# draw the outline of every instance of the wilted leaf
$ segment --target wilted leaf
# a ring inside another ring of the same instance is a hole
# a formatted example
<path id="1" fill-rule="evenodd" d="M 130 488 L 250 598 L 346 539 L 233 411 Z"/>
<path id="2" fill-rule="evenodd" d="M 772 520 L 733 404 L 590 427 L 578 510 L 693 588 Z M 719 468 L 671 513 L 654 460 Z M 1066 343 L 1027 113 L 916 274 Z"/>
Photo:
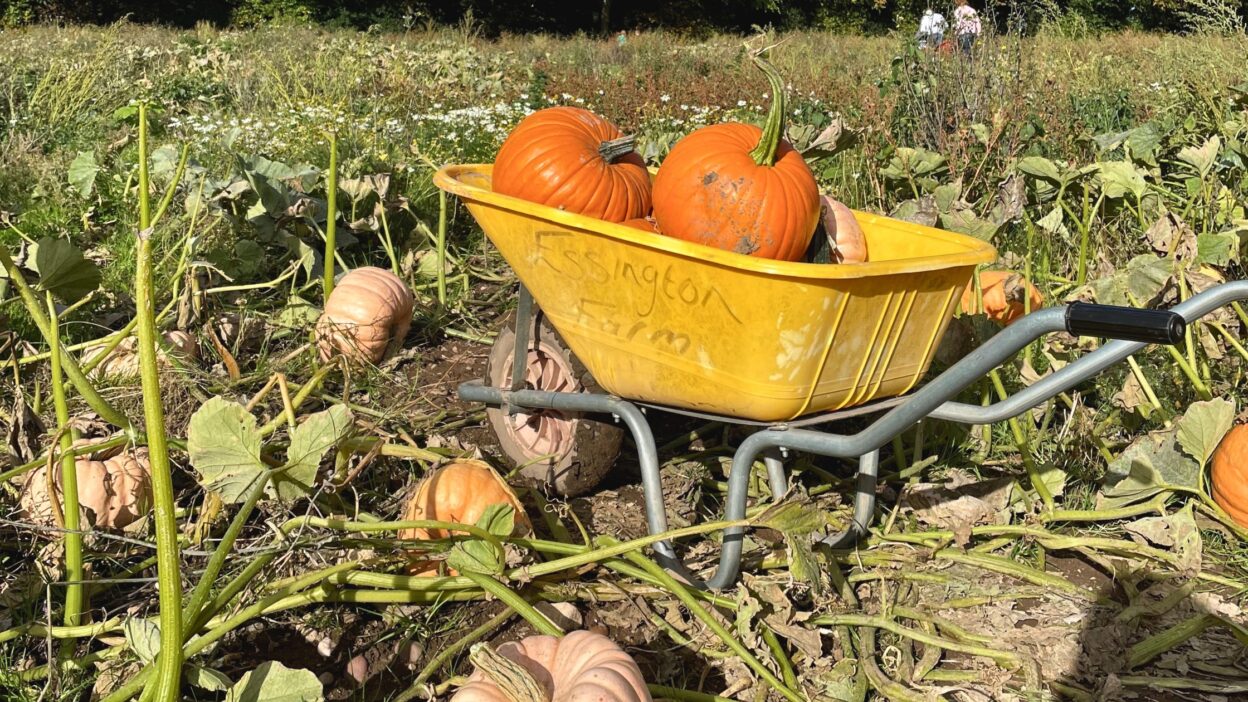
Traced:
<path id="1" fill-rule="evenodd" d="M 187 446 L 193 468 L 199 474 L 201 485 L 218 493 L 224 502 L 231 503 L 241 502 L 254 483 L 268 468 L 261 458 L 261 439 L 256 420 L 242 405 L 215 396 L 207 401 L 192 415 L 188 429 Z M 270 483 L 265 492 L 271 492 L 273 487 Z"/>
<path id="2" fill-rule="evenodd" d="M 28 265 L 39 274 L 38 289 L 49 291 L 58 298 L 67 303 L 75 302 L 98 287 L 101 280 L 101 273 L 95 264 L 84 258 L 82 252 L 65 239 L 46 237 L 39 240 Z"/>
<path id="3" fill-rule="evenodd" d="M 291 296 L 287 301 L 286 305 L 278 314 L 275 319 L 275 325 L 291 329 L 306 329 L 311 325 L 315 324 L 322 311 L 305 299 L 298 296 Z"/>
<path id="4" fill-rule="evenodd" d="M 225 702 L 320 702 L 324 700 L 322 684 L 312 671 L 301 669 L 290 669 L 276 661 L 267 661 L 245 675 L 226 693 Z"/>
<path id="5" fill-rule="evenodd" d="M 1064 223 L 1064 212 L 1060 206 L 1056 206 L 1050 212 L 1034 223 L 1043 230 L 1052 234 L 1057 234 L 1065 237 L 1069 235 L 1068 229 Z"/>
<path id="6" fill-rule="evenodd" d="M 352 414 L 344 405 L 334 405 L 328 409 L 310 416 L 291 431 L 285 471 L 274 476 L 273 482 L 278 498 L 286 500 L 294 500 L 307 494 L 315 482 L 320 461 L 325 452 L 348 436 L 353 426 Z"/>
<path id="7" fill-rule="evenodd" d="M 1234 423 L 1236 408 L 1233 402 L 1220 398 L 1207 401 L 1193 402 L 1177 424 L 1177 440 L 1180 446 L 1203 467 L 1209 460 L 1218 445 Z"/>
<path id="8" fill-rule="evenodd" d="M 970 235 L 985 241 L 990 241 L 995 235 L 998 230 L 999 226 L 989 221 L 979 218 L 971 208 L 965 208 L 939 215 L 942 228 L 953 231 Z"/>
<path id="9" fill-rule="evenodd" d="M 895 218 L 929 227 L 936 224 L 939 214 L 934 199 L 930 196 L 923 196 L 917 200 L 913 199 L 906 200 L 900 203 L 895 207 L 890 216 Z"/>
<path id="10" fill-rule="evenodd" d="M 85 151 L 78 153 L 69 166 L 67 175 L 69 184 L 84 198 L 90 197 L 94 191 L 95 180 L 99 171 L 99 167 L 97 163 L 93 152 Z"/>
<path id="11" fill-rule="evenodd" d="M 1113 508 L 1125 506 L 1145 500 L 1163 491 L 1173 489 L 1198 490 L 1202 467 L 1197 462 L 1180 451 L 1175 437 L 1176 430 L 1148 434 L 1133 442 L 1107 469 L 1106 483 L 1112 486 L 1103 491 L 1103 500 L 1098 502 L 1098 508 Z"/>
<path id="12" fill-rule="evenodd" d="M 1095 281 L 1092 287 L 1097 303 L 1126 306 L 1149 305 L 1166 287 L 1172 278 L 1172 262 L 1152 254 L 1143 254 L 1134 258 L 1123 268 L 1110 277 Z"/>
<path id="13" fill-rule="evenodd" d="M 134 616 L 126 618 L 123 624 L 123 631 L 125 635 L 127 644 L 144 663 L 150 663 L 154 661 L 160 650 L 160 629 L 158 624 L 152 620 L 141 617 Z"/>
<path id="14" fill-rule="evenodd" d="M 1176 253 L 1176 257 L 1185 260 L 1189 259 L 1196 250 L 1197 246 L 1197 238 L 1189 225 L 1171 213 L 1164 213 L 1145 233 L 1145 237 L 1156 251 L 1161 254 Z"/>
<path id="15" fill-rule="evenodd" d="M 1180 150 L 1177 156 L 1179 160 L 1192 166 L 1199 172 L 1202 178 L 1208 176 L 1216 162 L 1217 157 L 1221 147 L 1221 138 L 1215 134 L 1199 147 L 1185 147 Z"/>

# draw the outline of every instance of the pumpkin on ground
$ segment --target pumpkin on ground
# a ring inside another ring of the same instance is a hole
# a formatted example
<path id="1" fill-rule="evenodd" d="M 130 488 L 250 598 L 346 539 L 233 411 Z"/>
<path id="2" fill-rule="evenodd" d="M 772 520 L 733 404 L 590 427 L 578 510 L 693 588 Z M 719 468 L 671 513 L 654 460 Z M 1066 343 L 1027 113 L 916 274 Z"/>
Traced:
<path id="1" fill-rule="evenodd" d="M 1212 458 L 1211 467 L 1211 489 L 1214 500 L 1239 525 L 1248 528 L 1248 425 L 1240 425 L 1233 428 L 1221 441 Z"/>
<path id="2" fill-rule="evenodd" d="M 415 297 L 401 279 L 388 270 L 375 267 L 362 267 L 350 271 L 336 284 L 325 305 L 316 327 L 316 336 L 321 359 L 325 361 L 338 354 L 342 354 L 353 360 L 377 363 L 396 350 L 402 343 L 410 326 Z"/>
<path id="3" fill-rule="evenodd" d="M 979 307 L 973 280 L 969 283 L 961 298 L 961 306 L 964 313 L 971 314 L 985 313 L 989 319 L 1007 326 L 1028 313 L 1028 300 L 1032 312 L 1043 306 L 1043 298 L 1040 292 L 1020 275 L 1007 271 L 984 271 L 979 273 L 980 287 L 982 292 L 983 306 Z"/>
<path id="4" fill-rule="evenodd" d="M 531 531 L 531 524 L 517 496 L 495 470 L 482 461 L 462 459 L 436 470 L 421 482 L 407 503 L 403 517 L 404 521 L 429 520 L 475 525 L 489 506 L 503 504 L 513 507 L 515 530 L 522 533 Z M 411 528 L 399 530 L 399 538 L 406 540 L 431 540 L 448 538 L 452 533 L 444 529 Z M 413 554 L 414 560 L 409 569 L 415 574 L 430 574 L 436 570 L 437 563 L 420 559 Z"/>
<path id="5" fill-rule="evenodd" d="M 754 61 L 767 77 L 774 98 L 764 127 L 735 123 L 724 123 L 700 128 L 678 142 L 658 169 L 654 184 L 654 216 L 663 235 L 757 257 L 798 262 L 805 254 L 820 217 L 820 200 L 816 180 L 799 152 L 783 139 L 785 112 L 784 85 L 776 69 L 756 54 Z"/>
<path id="6" fill-rule="evenodd" d="M 145 516 L 152 510 L 151 472 L 147 448 L 125 450 L 113 456 L 96 460 L 90 455 L 78 457 L 74 463 L 82 524 L 103 528 L 122 529 Z M 51 482 L 45 464 L 28 473 L 20 494 L 20 504 L 22 516 L 38 524 L 51 525 L 58 523 L 55 515 L 63 511 L 62 477 L 60 461 L 55 464 Z"/>
<path id="7" fill-rule="evenodd" d="M 465 685 L 451 698 L 452 702 L 516 702 L 520 700 L 556 700 L 560 702 L 648 702 L 652 699 L 637 663 L 611 639 L 598 633 L 578 629 L 561 638 L 545 635 L 528 637 L 520 641 L 502 644 L 496 651 L 483 644 L 474 645 L 471 658 L 477 667 Z"/>
<path id="8" fill-rule="evenodd" d="M 864 233 L 851 209 L 842 203 L 824 194 L 821 199 L 823 225 L 829 240 L 832 261 L 839 263 L 861 263 L 868 261 L 867 244 Z"/>
<path id="9" fill-rule="evenodd" d="M 140 373 L 137 337 L 130 336 L 118 344 L 90 373 L 92 378 L 135 379 Z M 171 330 L 163 334 L 171 352 L 181 360 L 187 362 L 194 362 L 200 359 L 198 344 L 192 335 L 182 330 Z M 92 363 L 103 351 L 103 345 L 95 345 L 87 348 L 82 360 L 83 364 Z M 168 368 L 171 362 L 162 347 L 158 352 L 158 363 L 160 368 Z"/>
<path id="10" fill-rule="evenodd" d="M 509 135 L 500 149 L 493 166 L 492 187 L 495 192 L 615 223 L 644 216 L 651 210 L 651 180 L 643 159 L 634 149 L 634 141 L 605 119 L 585 109 L 561 106 L 540 110 L 523 119 Z"/>

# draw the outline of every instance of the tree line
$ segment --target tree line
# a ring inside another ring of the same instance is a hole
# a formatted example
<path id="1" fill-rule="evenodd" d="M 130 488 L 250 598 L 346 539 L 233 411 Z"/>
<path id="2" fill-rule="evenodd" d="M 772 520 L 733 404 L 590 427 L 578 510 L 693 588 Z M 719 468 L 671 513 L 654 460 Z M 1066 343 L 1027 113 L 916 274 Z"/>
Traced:
<path id="1" fill-rule="evenodd" d="M 926 6 L 951 11 L 953 0 L 587 0 L 577 3 L 555 0 L 233 0 L 0 0 L 0 20 L 6 27 L 39 22 L 110 23 L 126 17 L 133 22 L 189 27 L 203 21 L 220 26 L 251 26 L 274 22 L 305 22 L 332 26 L 398 31 L 445 25 L 467 25 L 487 36 L 508 32 L 589 33 L 609 34 L 625 30 L 662 28 L 691 33 L 720 31 L 749 32 L 755 25 L 784 30 L 805 28 L 867 33 L 882 33 L 914 24 Z M 1192 11 L 1242 21 L 1248 8 L 1246 0 L 973 0 L 973 4 L 1001 28 L 1034 31 L 1047 24 L 1064 22 L 1095 31 L 1128 28 L 1179 32 L 1192 27 Z"/>

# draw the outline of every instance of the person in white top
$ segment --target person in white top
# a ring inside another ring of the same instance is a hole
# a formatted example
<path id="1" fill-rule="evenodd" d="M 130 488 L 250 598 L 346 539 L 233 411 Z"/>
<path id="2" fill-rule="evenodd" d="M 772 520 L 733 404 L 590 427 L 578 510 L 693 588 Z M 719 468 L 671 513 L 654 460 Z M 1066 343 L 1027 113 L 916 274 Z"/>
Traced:
<path id="1" fill-rule="evenodd" d="M 968 5 L 966 0 L 955 0 L 956 7 L 954 13 L 954 28 L 958 41 L 959 47 L 965 55 L 969 56 L 975 41 L 981 31 L 981 23 L 976 10 Z"/>
<path id="2" fill-rule="evenodd" d="M 922 16 L 917 36 L 919 47 L 937 49 L 943 41 L 944 34 L 947 27 L 946 21 L 943 15 L 928 8 Z"/>

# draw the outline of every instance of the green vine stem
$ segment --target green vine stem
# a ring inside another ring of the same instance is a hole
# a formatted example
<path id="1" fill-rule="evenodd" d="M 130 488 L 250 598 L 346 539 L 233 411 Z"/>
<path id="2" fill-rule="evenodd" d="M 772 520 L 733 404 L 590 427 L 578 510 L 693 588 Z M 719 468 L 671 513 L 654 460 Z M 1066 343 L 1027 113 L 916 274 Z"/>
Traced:
<path id="1" fill-rule="evenodd" d="M 784 649 L 780 640 L 770 626 L 764 625 L 761 629 L 761 637 L 771 651 L 779 665 L 785 684 L 791 689 L 800 689 L 796 673 L 790 660 Z"/>
<path id="2" fill-rule="evenodd" d="M 324 273 L 323 278 L 323 297 L 327 301 L 334 288 L 336 249 L 336 241 L 338 173 L 338 161 L 337 132 L 332 132 L 328 135 L 330 155 L 329 170 L 327 176 L 327 216 L 325 234 L 325 250 L 323 260 Z"/>
<path id="3" fill-rule="evenodd" d="M 133 425 L 124 415 L 101 396 L 70 354 L 62 353 L 62 364 L 64 373 L 77 391 L 94 411 L 104 420 L 123 429 L 133 430 Z M 43 310 L 43 304 L 25 279 L 13 260 L 6 246 L 0 243 L 0 263 L 18 292 L 27 311 L 45 339 L 50 339 L 52 334 L 51 325 Z"/>
<path id="4" fill-rule="evenodd" d="M 76 467 L 76 460 L 72 453 L 73 439 L 65 390 L 62 378 L 62 356 L 60 338 L 60 321 L 50 292 L 46 294 L 51 333 L 50 346 L 52 351 L 51 364 L 51 381 L 61 456 L 61 490 L 64 506 L 62 511 L 65 530 L 65 578 L 72 583 L 66 587 L 66 597 L 64 607 L 64 624 L 71 627 L 80 623 L 80 615 L 85 610 L 83 556 L 83 541 L 80 529 L 80 515 Z M 62 647 L 62 658 L 71 658 L 73 647 L 72 640 L 67 640 Z M 55 492 L 49 491 L 49 500 L 56 500 Z"/>
<path id="5" fill-rule="evenodd" d="M 137 328 L 140 372 L 149 457 L 151 467 L 158 563 L 160 629 L 159 677 L 155 692 L 156 702 L 174 702 L 178 697 L 182 664 L 181 613 L 182 588 L 175 503 L 157 361 L 158 347 L 153 292 L 152 249 L 150 222 L 150 203 L 147 140 L 147 103 L 139 103 L 139 192 L 140 214 L 138 241 L 135 302 L 139 321 Z"/>
<path id="6" fill-rule="evenodd" d="M 774 166 L 779 145 L 783 137 L 786 114 L 786 101 L 783 81 L 777 70 L 757 52 L 752 57 L 754 64 L 765 74 L 772 93 L 772 100 L 759 142 L 749 154 L 754 163 L 760 166 Z"/>
<path id="7" fill-rule="evenodd" d="M 496 597 L 531 624 L 539 633 L 557 637 L 562 637 L 565 633 L 557 626 L 516 593 L 494 578 L 484 574 L 468 571 L 463 574 L 482 589 Z"/>
<path id="8" fill-rule="evenodd" d="M 747 648 L 739 641 L 691 595 L 687 587 L 677 581 L 664 569 L 635 550 L 625 552 L 624 557 L 659 581 L 662 587 L 676 596 L 689 610 L 697 618 L 712 631 L 752 669 L 776 691 L 792 702 L 802 702 L 803 697 L 784 683 Z M 609 537 L 600 537 L 599 542 L 607 546 L 616 546 L 619 542 Z"/>
<path id="9" fill-rule="evenodd" d="M 731 699 L 711 694 L 654 684 L 648 684 L 647 688 L 654 698 L 662 698 L 674 700 L 678 702 L 735 702 Z"/>
<path id="10" fill-rule="evenodd" d="M 444 190 L 439 189 L 439 217 L 436 242 L 436 276 L 438 300 L 440 305 L 445 306 L 447 301 L 447 284 L 445 266 L 447 251 L 448 205 L 448 197 Z"/>
<path id="11" fill-rule="evenodd" d="M 1135 668 L 1203 633 L 1208 628 L 1219 621 L 1215 615 L 1201 613 L 1187 619 L 1132 646 L 1128 654 L 1128 668 Z"/>
<path id="12" fill-rule="evenodd" d="M 991 659 L 1001 665 L 1012 668 L 1022 663 L 1016 654 L 990 647 L 962 643 L 903 626 L 890 619 L 856 614 L 833 614 L 814 618 L 811 622 L 819 626 L 840 626 L 865 627 L 884 630 L 896 635 L 930 646 L 937 646 L 944 649 L 974 656 L 978 656 Z"/>

